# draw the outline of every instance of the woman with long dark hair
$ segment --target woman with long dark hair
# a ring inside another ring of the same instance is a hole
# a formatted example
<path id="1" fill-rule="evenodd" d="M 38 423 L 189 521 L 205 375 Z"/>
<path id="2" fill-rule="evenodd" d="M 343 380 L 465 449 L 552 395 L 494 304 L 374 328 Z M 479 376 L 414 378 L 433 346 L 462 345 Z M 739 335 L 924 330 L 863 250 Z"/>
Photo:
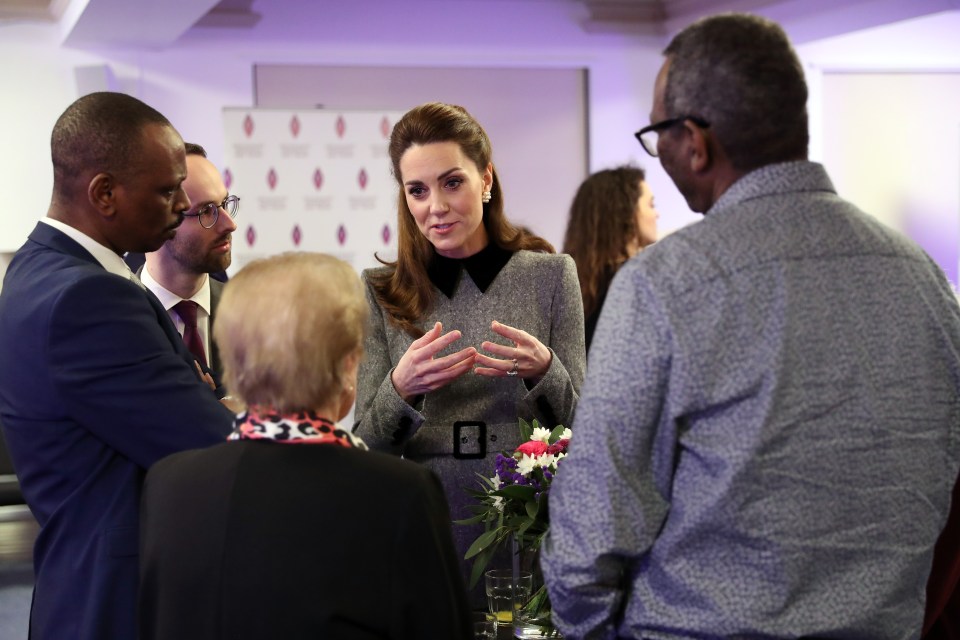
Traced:
<path id="1" fill-rule="evenodd" d="M 496 453 L 519 446 L 518 418 L 535 419 L 547 427 L 571 423 L 584 373 L 583 316 L 575 265 L 569 257 L 554 254 L 550 243 L 505 219 L 502 188 L 494 166 L 489 139 L 480 124 L 462 107 L 432 102 L 410 110 L 394 127 L 388 147 L 398 185 L 398 259 L 364 273 L 372 315 L 359 375 L 356 431 L 372 448 L 389 451 L 428 466 L 441 476 L 454 519 L 470 517 L 468 489 L 479 489 L 477 474 L 491 476 Z M 461 555 L 480 532 L 476 527 L 456 527 L 454 533 Z"/>

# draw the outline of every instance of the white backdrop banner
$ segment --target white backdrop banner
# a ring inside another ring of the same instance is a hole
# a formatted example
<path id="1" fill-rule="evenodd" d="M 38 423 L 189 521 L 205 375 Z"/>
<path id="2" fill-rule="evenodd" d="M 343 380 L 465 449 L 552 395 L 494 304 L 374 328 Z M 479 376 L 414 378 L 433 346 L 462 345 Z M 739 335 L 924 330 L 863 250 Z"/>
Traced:
<path id="1" fill-rule="evenodd" d="M 224 180 L 229 191 L 241 198 L 233 247 L 232 274 L 251 260 L 291 250 L 319 251 L 332 254 L 350 263 L 358 271 L 378 264 L 373 254 L 392 261 L 396 256 L 396 212 L 397 184 L 392 176 L 387 149 L 390 132 L 403 111 L 341 111 L 226 108 L 224 112 L 225 139 Z"/>

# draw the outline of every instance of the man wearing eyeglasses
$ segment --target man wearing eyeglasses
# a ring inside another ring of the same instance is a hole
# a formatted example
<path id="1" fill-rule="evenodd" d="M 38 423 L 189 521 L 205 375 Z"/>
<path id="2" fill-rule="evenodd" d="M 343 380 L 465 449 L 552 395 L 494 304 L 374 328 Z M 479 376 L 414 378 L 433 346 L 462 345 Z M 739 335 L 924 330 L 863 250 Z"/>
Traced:
<path id="1" fill-rule="evenodd" d="M 219 171 L 207 157 L 202 146 L 186 142 L 187 175 L 182 187 L 192 203 L 175 235 L 156 251 L 147 254 L 144 266 L 137 272 L 146 287 L 154 293 L 168 312 L 202 369 L 209 369 L 220 397 L 226 394 L 221 385 L 222 369 L 218 351 L 212 340 L 212 329 L 217 307 L 224 285 L 209 274 L 224 273 L 231 263 L 232 234 L 238 228 L 233 219 L 238 213 L 239 197 L 229 194 Z"/>
<path id="2" fill-rule="evenodd" d="M 661 163 L 701 221 L 662 239 L 622 267 L 610 288 L 591 348 L 589 365 L 573 428 L 573 446 L 560 467 L 549 498 L 551 529 L 541 557 L 557 621 L 565 637 L 650 639 L 733 638 L 862 638 L 892 640 L 918 637 L 924 617 L 925 585 L 960 463 L 960 308 L 940 268 L 914 244 L 840 198 L 822 166 L 807 160 L 807 89 L 800 63 L 781 27 L 755 15 L 721 14 L 696 22 L 672 39 L 655 85 L 651 124 L 637 132 L 642 146 Z"/>

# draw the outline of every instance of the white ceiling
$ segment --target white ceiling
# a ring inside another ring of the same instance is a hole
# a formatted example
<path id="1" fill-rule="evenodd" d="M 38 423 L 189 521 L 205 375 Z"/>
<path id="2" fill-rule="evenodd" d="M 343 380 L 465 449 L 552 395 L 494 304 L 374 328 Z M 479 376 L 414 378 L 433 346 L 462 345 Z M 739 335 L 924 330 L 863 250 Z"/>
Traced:
<path id="1" fill-rule="evenodd" d="M 580 24 L 587 33 L 620 33 L 665 36 L 678 30 L 698 17 L 723 11 L 753 11 L 775 19 L 785 26 L 795 42 L 802 43 L 943 11 L 960 9 L 960 0 L 508 0 L 514 2 L 579 5 L 584 17 Z M 65 45 L 78 48 L 97 47 L 119 47 L 156 50 L 168 47 L 193 27 L 218 27 L 242 30 L 254 29 L 263 15 L 300 3 L 333 2 L 338 0 L 154 0 L 0 0 L 0 23 L 23 22 L 55 22 L 60 24 Z M 372 0 L 340 0 L 346 2 L 368 2 Z M 399 0 L 412 3 L 417 0 Z"/>

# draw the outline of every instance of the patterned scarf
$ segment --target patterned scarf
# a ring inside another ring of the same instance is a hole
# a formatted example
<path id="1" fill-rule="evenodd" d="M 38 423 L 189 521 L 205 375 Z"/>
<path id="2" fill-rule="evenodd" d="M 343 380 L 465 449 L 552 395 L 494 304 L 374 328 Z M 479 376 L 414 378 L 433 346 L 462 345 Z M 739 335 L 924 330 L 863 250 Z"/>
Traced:
<path id="1" fill-rule="evenodd" d="M 269 440 L 285 444 L 330 444 L 367 450 L 367 445 L 358 437 L 327 419 L 311 411 L 283 414 L 269 409 L 249 408 L 246 412 L 239 414 L 235 420 L 233 432 L 228 436 L 227 440 Z"/>

